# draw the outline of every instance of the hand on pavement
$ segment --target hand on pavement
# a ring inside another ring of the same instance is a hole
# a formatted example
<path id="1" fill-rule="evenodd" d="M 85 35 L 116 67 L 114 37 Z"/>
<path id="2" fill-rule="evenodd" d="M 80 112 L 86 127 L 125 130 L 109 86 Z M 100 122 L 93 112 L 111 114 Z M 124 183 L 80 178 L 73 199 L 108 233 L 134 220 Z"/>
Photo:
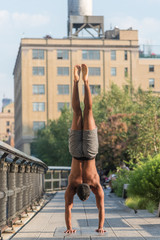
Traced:
<path id="1" fill-rule="evenodd" d="M 63 233 L 76 233 L 76 230 L 72 229 L 68 229 Z"/>
<path id="2" fill-rule="evenodd" d="M 98 228 L 97 230 L 96 228 L 96 232 L 103 233 L 107 231 L 102 228 Z"/>

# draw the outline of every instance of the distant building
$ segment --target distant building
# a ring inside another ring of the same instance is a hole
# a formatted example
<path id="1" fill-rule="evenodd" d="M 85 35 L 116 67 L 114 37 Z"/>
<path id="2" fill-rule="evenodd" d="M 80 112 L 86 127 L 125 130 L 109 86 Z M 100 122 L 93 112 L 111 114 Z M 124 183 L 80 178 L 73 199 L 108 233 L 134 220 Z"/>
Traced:
<path id="1" fill-rule="evenodd" d="M 11 145 L 12 146 L 14 146 L 14 103 L 12 102 L 7 105 L 3 106 L 3 109 L 1 113 L 0 114 L 0 141 L 3 141 Z"/>
<path id="2" fill-rule="evenodd" d="M 6 106 L 10 104 L 11 102 L 12 104 L 12 99 L 7 98 L 3 98 L 2 101 L 2 109 Z"/>
<path id="3" fill-rule="evenodd" d="M 160 56 L 155 54 L 147 54 L 143 51 L 139 53 L 138 31 L 131 28 L 126 30 L 122 30 L 118 28 L 104 32 L 103 27 L 103 17 L 91 16 L 76 16 L 76 14 L 87 11 L 91 12 L 91 0 L 87 1 L 89 7 L 85 8 L 84 1 L 74 1 L 74 5 L 75 9 L 71 9 L 73 1 L 69 1 L 68 30 L 68 38 L 56 39 L 49 37 L 34 39 L 21 39 L 21 41 L 15 65 L 14 72 L 15 112 L 15 147 L 30 155 L 30 145 L 34 138 L 37 130 L 45 127 L 48 121 L 58 118 L 64 105 L 71 107 L 73 80 L 73 65 L 85 63 L 89 66 L 89 82 L 92 95 L 94 96 L 102 92 L 106 92 L 110 89 L 112 82 L 121 87 L 124 86 L 132 85 L 136 88 L 140 87 L 147 91 L 151 88 L 156 94 L 160 94 L 160 86 L 159 82 L 160 70 Z M 79 37 L 79 33 L 82 29 L 90 33 L 90 38 L 85 38 Z M 83 81 L 80 80 L 79 87 L 81 101 L 83 99 L 84 91 Z M 79 3 L 83 3 L 83 9 L 79 4 L 79 13 L 76 10 Z M 92 35 L 95 30 L 97 36 Z"/>

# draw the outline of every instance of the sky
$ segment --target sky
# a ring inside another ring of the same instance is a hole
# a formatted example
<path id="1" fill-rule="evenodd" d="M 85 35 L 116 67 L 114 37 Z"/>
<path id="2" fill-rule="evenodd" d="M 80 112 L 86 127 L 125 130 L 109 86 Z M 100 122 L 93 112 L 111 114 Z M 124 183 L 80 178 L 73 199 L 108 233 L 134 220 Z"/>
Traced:
<path id="1" fill-rule="evenodd" d="M 42 38 L 47 35 L 50 35 L 54 38 L 62 38 L 67 36 L 68 0 L 26 0 L 28 1 L 20 0 L 0 0 L 0 110 L 1 112 L 2 98 L 10 98 L 14 101 L 14 90 L 13 71 L 18 51 L 20 44 L 21 38 Z M 155 49 L 160 53 L 160 0 L 135 0 L 131 1 L 127 0 L 93 0 L 93 15 L 104 16 L 104 30 L 108 30 L 116 26 L 122 29 L 132 28 L 139 31 L 139 44 L 142 45 L 156 45 Z"/>

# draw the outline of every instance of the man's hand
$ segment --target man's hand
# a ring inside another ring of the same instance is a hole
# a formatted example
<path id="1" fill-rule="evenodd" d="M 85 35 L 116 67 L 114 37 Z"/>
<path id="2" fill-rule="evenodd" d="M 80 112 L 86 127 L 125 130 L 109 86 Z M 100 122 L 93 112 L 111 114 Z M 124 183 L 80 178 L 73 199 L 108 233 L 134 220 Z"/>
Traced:
<path id="1" fill-rule="evenodd" d="M 95 230 L 97 231 L 95 232 L 102 233 L 106 232 L 107 231 L 102 228 L 99 228 Z"/>
<path id="2" fill-rule="evenodd" d="M 76 230 L 74 229 L 68 229 L 63 233 L 70 233 L 68 234 L 76 233 Z"/>

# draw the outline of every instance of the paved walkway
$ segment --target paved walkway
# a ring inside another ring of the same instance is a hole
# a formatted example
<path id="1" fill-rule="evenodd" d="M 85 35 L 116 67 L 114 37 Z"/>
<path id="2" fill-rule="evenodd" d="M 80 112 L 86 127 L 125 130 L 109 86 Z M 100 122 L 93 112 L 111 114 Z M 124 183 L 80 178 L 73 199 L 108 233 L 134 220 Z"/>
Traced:
<path id="1" fill-rule="evenodd" d="M 39 213 L 16 234 L 12 239 L 17 240 L 31 240 L 35 239 L 48 240 L 54 239 L 59 240 L 65 239 L 66 240 L 72 239 L 81 240 L 79 239 L 88 240 L 96 240 L 107 239 L 111 240 L 115 239 L 126 240 L 140 240 L 144 239 L 149 240 L 160 240 L 160 218 L 156 217 L 156 214 L 151 214 L 146 211 L 141 210 L 136 214 L 131 210 L 124 206 L 122 199 L 117 197 L 113 194 L 109 194 L 108 190 L 104 190 L 105 192 L 105 205 L 106 215 L 105 226 L 104 226 L 107 231 L 105 234 L 99 234 L 94 231 L 98 225 L 98 212 L 95 203 L 95 199 L 93 193 L 90 197 L 86 202 L 82 202 L 75 196 L 73 211 L 72 212 L 72 223 L 73 227 L 77 229 L 77 233 L 69 235 L 70 234 L 64 234 L 65 227 L 64 214 L 64 192 L 58 192 L 55 196 Z"/>

